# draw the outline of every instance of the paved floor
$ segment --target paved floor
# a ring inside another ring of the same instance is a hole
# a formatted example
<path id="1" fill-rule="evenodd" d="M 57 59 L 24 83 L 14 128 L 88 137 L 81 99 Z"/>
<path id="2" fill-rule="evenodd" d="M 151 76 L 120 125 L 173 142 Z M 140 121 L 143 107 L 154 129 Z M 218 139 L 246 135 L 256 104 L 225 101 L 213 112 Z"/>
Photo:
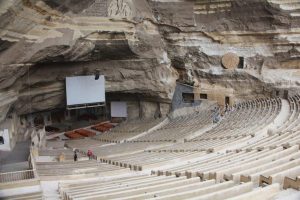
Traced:
<path id="1" fill-rule="evenodd" d="M 12 151 L 0 151 L 0 172 L 5 165 L 9 166 L 13 166 L 13 165 L 13 163 L 23 163 L 28 161 L 29 151 L 30 145 L 30 141 L 27 141 L 23 142 L 19 142 L 17 143 Z M 18 169 L 20 168 L 19 165 L 16 164 L 16 168 Z M 13 167 L 11 171 L 14 171 Z M 5 171 L 7 171 L 6 169 Z"/>

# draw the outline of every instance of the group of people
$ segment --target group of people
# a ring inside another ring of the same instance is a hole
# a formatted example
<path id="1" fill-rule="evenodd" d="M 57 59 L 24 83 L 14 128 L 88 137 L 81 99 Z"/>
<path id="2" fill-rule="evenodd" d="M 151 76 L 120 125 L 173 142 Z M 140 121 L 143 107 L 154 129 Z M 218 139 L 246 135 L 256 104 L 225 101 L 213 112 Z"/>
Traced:
<path id="1" fill-rule="evenodd" d="M 93 152 L 90 150 L 88 150 L 87 155 L 90 161 L 91 160 L 93 159 Z M 76 162 L 78 159 L 78 155 L 77 154 L 78 150 L 76 148 L 74 151 L 74 161 Z"/>
<path id="2" fill-rule="evenodd" d="M 231 106 L 228 104 L 227 103 L 224 107 L 223 111 L 222 112 L 219 106 L 215 107 L 214 108 L 212 111 L 212 115 L 213 123 L 218 123 L 224 115 L 225 115 L 233 111 L 235 111 L 235 109 L 239 109 L 240 107 L 240 105 L 236 106 L 236 105 Z"/>
<path id="3" fill-rule="evenodd" d="M 213 118 L 213 123 L 218 123 L 219 122 L 221 118 L 220 113 L 220 107 L 215 107 L 212 112 L 213 112 L 213 116 L 212 114 Z"/>
<path id="4" fill-rule="evenodd" d="M 229 106 L 229 104 L 226 104 L 224 108 L 224 113 L 227 113 L 235 110 L 236 106 L 237 105 Z"/>
<path id="5" fill-rule="evenodd" d="M 239 103 L 238 103 L 236 104 L 235 104 L 231 106 L 227 104 L 226 104 L 224 108 L 224 112 L 225 114 L 228 113 L 239 110 L 243 108 L 247 108 L 248 110 L 249 106 L 248 104 L 244 105 L 243 105 Z"/>

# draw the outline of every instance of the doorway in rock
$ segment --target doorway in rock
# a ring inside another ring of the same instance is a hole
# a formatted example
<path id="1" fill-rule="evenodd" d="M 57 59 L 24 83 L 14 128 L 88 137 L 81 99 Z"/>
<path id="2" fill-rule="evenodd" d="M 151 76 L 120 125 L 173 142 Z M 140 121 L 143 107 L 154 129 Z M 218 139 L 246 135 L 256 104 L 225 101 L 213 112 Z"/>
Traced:
<path id="1" fill-rule="evenodd" d="M 284 99 L 288 99 L 288 90 L 284 90 L 283 97 Z"/>
<path id="2" fill-rule="evenodd" d="M 226 96 L 225 97 L 225 105 L 228 105 L 226 104 L 230 105 L 230 97 Z"/>
<path id="3" fill-rule="evenodd" d="M 243 69 L 244 67 L 244 57 L 239 57 L 239 63 L 237 67 L 239 69 Z"/>
<path id="4" fill-rule="evenodd" d="M 4 144 L 4 140 L 3 136 L 0 136 L 0 145 L 3 144 Z"/>

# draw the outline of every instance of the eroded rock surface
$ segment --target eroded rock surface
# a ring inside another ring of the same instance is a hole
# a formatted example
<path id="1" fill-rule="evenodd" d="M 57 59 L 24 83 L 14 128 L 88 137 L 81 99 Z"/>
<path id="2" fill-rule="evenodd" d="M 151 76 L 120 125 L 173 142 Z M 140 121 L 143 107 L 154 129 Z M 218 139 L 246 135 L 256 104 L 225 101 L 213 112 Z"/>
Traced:
<path id="1" fill-rule="evenodd" d="M 183 82 L 193 81 L 205 89 L 217 85 L 221 88 L 230 88 L 231 93 L 238 98 L 254 95 L 269 94 L 272 88 L 300 88 L 300 3 L 296 1 L 282 0 L 255 0 L 251 1 L 235 0 L 220 1 L 196 0 L 88 0 L 11 0 L 0 2 L 0 101 L 1 119 L 4 119 L 9 109 L 21 114 L 61 107 L 65 107 L 64 79 L 66 76 L 92 74 L 98 71 L 106 76 L 108 93 L 137 94 L 153 102 L 160 102 L 165 113 L 171 100 L 178 79 Z M 229 70 L 224 69 L 221 63 L 222 56 L 230 52 L 237 54 L 243 61 L 242 65 L 243 69 Z M 153 112 L 160 105 L 153 104 Z"/>

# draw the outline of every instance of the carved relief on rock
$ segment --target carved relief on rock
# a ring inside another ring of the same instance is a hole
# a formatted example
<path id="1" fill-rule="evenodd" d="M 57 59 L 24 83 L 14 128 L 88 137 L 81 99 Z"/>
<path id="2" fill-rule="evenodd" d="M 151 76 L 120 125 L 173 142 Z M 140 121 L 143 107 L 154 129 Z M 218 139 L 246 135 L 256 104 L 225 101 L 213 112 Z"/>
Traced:
<path id="1" fill-rule="evenodd" d="M 222 65 L 227 69 L 233 69 L 237 68 L 237 67 L 239 63 L 239 57 L 234 53 L 228 52 L 230 53 L 227 53 L 223 56 L 221 62 L 222 60 Z"/>

